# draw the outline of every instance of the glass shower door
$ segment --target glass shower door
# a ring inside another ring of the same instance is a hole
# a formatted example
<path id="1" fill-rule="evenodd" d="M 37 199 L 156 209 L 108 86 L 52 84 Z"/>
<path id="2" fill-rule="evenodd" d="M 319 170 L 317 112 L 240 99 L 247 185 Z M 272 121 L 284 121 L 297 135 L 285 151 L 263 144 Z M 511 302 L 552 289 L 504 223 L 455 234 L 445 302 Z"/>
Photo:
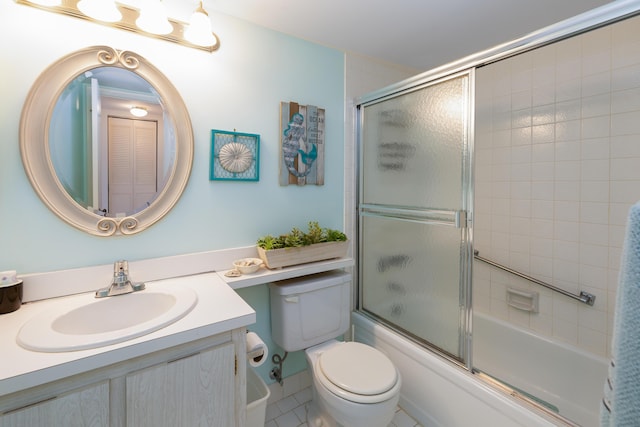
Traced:
<path id="1" fill-rule="evenodd" d="M 360 143 L 359 264 L 360 309 L 401 332 L 430 345 L 459 361 L 466 359 L 468 314 L 470 245 L 467 218 L 470 205 L 470 146 L 469 141 L 470 111 L 470 73 L 465 73 L 430 83 L 360 105 L 359 125 Z"/>

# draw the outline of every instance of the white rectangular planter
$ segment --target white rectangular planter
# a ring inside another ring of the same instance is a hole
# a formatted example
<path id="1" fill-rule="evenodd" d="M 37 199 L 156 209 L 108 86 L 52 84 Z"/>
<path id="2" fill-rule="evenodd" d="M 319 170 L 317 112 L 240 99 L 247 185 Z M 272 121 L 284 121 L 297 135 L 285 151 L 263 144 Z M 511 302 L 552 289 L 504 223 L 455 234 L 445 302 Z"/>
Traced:
<path id="1" fill-rule="evenodd" d="M 267 250 L 257 246 L 259 256 L 264 262 L 267 268 L 272 269 L 336 258 L 340 258 L 345 256 L 347 252 L 349 241 L 343 241 L 339 242 L 331 242 L 319 243 L 307 246 L 295 247 Z"/>

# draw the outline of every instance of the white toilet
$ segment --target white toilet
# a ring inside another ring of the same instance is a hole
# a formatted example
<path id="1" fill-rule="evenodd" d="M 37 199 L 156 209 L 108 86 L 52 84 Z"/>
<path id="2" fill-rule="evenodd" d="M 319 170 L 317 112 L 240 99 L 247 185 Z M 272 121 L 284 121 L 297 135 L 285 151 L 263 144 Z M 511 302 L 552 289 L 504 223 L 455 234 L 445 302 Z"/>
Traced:
<path id="1" fill-rule="evenodd" d="M 336 341 L 337 337 L 341 336 L 349 328 L 351 285 L 351 275 L 343 272 L 330 272 L 281 281 L 270 284 L 271 319 L 272 339 L 287 352 L 304 349 L 312 378 L 313 400 L 308 406 L 307 420 L 309 427 L 387 427 L 394 415 L 400 392 L 401 380 L 399 372 L 390 360 L 379 350 L 361 343 Z"/>

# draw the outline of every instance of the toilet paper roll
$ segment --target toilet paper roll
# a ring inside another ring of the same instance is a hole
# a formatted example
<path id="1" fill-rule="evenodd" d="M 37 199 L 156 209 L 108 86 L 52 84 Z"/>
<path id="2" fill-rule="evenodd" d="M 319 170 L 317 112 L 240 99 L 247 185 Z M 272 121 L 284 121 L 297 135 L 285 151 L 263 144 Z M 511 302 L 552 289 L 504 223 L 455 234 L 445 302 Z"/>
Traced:
<path id="1" fill-rule="evenodd" d="M 252 332 L 247 332 L 246 337 L 247 357 L 250 365 L 253 367 L 257 367 L 262 365 L 267 360 L 268 354 L 268 349 L 266 345 L 262 340 L 256 333 Z"/>

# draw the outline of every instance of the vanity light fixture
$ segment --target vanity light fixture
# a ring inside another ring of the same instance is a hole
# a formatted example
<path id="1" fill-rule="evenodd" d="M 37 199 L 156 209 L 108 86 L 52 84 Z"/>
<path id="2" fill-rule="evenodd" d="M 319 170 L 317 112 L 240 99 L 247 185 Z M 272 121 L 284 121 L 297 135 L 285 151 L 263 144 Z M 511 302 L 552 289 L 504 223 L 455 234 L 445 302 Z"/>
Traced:
<path id="1" fill-rule="evenodd" d="M 147 116 L 148 112 L 146 108 L 145 107 L 137 106 L 133 106 L 130 108 L 130 112 L 133 116 L 138 117 L 143 117 Z"/>
<path id="2" fill-rule="evenodd" d="M 167 17 L 165 6 L 161 0 L 143 0 L 136 2 L 125 0 L 120 1 L 108 0 L 15 0 L 16 3 L 31 6 L 39 9 L 71 16 L 107 26 L 122 29 L 150 37 L 164 40 L 179 44 L 184 46 L 212 52 L 220 47 L 219 38 L 212 32 L 210 19 L 203 5 L 203 1 L 198 1 L 199 5 L 188 23 Z"/>
<path id="3" fill-rule="evenodd" d="M 110 23 L 120 21 L 122 18 L 122 14 L 113 0 L 81 0 L 77 3 L 77 7 L 81 12 L 89 17 L 99 21 Z"/>
<path id="4" fill-rule="evenodd" d="M 170 34 L 173 30 L 173 26 L 169 21 L 165 6 L 162 0 L 144 0 L 144 5 L 140 10 L 140 14 L 136 21 L 137 27 L 148 33 L 159 35 Z"/>

